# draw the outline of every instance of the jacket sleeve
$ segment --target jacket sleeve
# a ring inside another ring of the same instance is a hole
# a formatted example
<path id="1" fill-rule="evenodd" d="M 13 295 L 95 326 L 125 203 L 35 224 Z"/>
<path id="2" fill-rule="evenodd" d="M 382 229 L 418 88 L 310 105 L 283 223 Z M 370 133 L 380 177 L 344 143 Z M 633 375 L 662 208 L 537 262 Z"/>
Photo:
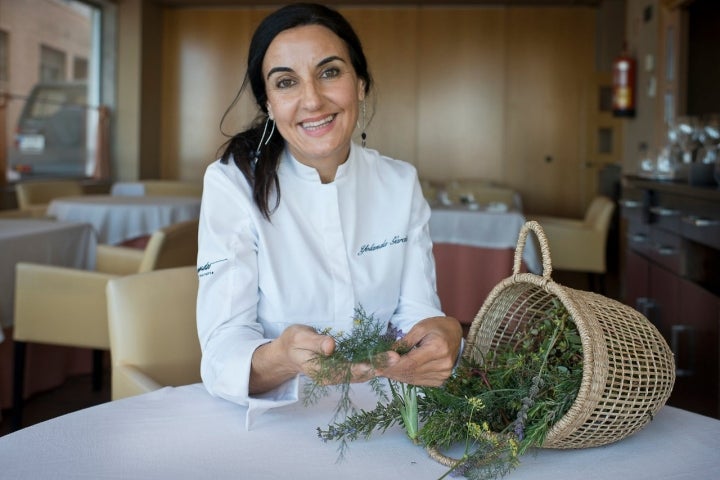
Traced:
<path id="1" fill-rule="evenodd" d="M 255 349 L 271 340 L 264 338 L 263 326 L 257 321 L 258 287 L 258 265 L 257 261 L 258 237 L 254 222 L 258 220 L 247 183 L 242 175 L 232 164 L 224 165 L 217 162 L 209 167 L 205 174 L 199 227 L 198 264 L 199 286 L 197 302 L 197 326 L 202 351 L 201 374 L 204 385 L 211 394 L 248 407 L 248 429 L 253 418 L 264 410 L 297 401 L 297 378 L 255 399 L 249 395 L 249 381 L 252 356 Z"/>

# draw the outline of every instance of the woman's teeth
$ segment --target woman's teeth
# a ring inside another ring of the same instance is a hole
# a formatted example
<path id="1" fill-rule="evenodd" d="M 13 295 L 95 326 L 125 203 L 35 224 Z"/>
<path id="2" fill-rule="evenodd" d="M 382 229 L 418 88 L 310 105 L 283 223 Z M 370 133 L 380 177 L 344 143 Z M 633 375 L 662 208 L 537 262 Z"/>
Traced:
<path id="1" fill-rule="evenodd" d="M 331 114 L 332 115 L 329 115 L 323 119 L 317 121 L 311 122 L 304 122 L 302 123 L 302 127 L 306 129 L 315 129 L 323 126 L 329 123 L 333 120 L 335 115 Z"/>

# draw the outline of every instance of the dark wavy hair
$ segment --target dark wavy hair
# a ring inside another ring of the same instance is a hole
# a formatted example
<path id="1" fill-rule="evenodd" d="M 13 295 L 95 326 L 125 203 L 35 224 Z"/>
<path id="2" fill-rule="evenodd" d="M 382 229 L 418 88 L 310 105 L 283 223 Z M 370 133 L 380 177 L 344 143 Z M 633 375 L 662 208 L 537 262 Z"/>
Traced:
<path id="1" fill-rule="evenodd" d="M 227 163 L 232 159 L 253 188 L 253 199 L 265 218 L 269 220 L 272 212 L 278 206 L 280 199 L 280 191 L 277 171 L 280 155 L 284 147 L 284 139 L 277 133 L 273 134 L 268 142 L 259 145 L 268 116 L 266 88 L 262 70 L 262 64 L 268 48 L 275 37 L 283 31 L 301 26 L 312 25 L 320 25 L 330 30 L 345 42 L 355 74 L 363 80 L 366 94 L 371 90 L 372 80 L 359 38 L 348 21 L 337 11 L 319 4 L 305 3 L 297 3 L 282 7 L 265 18 L 254 32 L 249 49 L 247 69 L 241 88 L 232 103 L 223 116 L 221 125 L 249 84 L 260 112 L 248 129 L 233 136 L 224 145 L 221 162 Z M 274 189 L 276 193 L 275 204 L 270 208 L 269 199 Z M 259 158 L 254 155 L 259 148 Z"/>

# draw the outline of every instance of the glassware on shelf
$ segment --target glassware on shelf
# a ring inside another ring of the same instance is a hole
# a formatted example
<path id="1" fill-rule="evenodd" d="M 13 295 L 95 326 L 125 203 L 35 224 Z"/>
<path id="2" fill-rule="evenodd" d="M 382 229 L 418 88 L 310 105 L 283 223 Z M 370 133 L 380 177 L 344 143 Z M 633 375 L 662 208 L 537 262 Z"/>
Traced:
<path id="1" fill-rule="evenodd" d="M 638 176 L 658 180 L 676 180 L 681 169 L 680 168 L 681 163 L 680 159 L 682 155 L 677 146 L 665 146 L 658 149 L 648 149 L 642 150 L 640 155 Z"/>
<path id="2" fill-rule="evenodd" d="M 678 117 L 674 130 L 676 138 L 676 144 L 682 153 L 682 163 L 689 164 L 695 160 L 695 155 L 700 144 L 700 140 L 703 130 L 697 117 L 688 116 Z"/>
<path id="3" fill-rule="evenodd" d="M 656 159 L 656 168 L 655 166 L 656 177 L 660 179 L 673 179 L 677 176 L 678 166 L 676 151 L 670 146 L 667 146 L 660 149 Z"/>
<path id="4" fill-rule="evenodd" d="M 698 161 L 702 163 L 704 169 L 708 171 L 712 170 L 712 177 L 717 184 L 720 185 L 720 114 L 712 114 L 704 118 L 704 125 L 701 137 L 702 149 L 698 156 Z M 708 178 L 706 184 L 712 184 L 712 179 Z"/>
<path id="5" fill-rule="evenodd" d="M 654 165 L 654 178 L 661 179 L 686 180 L 689 184 L 701 186 L 712 185 L 719 180 L 713 177 L 720 176 L 720 172 L 715 172 L 720 166 L 715 166 L 720 160 L 720 114 L 713 114 L 700 117 L 692 116 L 679 116 L 674 123 L 668 126 L 666 144 L 659 152 Z M 646 170 L 651 167 L 646 166 Z"/>

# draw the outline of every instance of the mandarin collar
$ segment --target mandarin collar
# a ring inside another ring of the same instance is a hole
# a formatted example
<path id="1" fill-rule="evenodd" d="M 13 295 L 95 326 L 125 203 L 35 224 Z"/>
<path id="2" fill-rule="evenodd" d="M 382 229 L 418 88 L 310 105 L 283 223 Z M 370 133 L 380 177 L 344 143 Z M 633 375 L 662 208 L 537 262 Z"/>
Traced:
<path id="1" fill-rule="evenodd" d="M 292 155 L 287 147 L 283 151 L 280 167 L 280 171 L 286 171 L 292 175 L 297 177 L 303 180 L 317 183 L 321 183 L 319 174 L 315 168 L 306 165 L 300 162 Z M 358 146 L 352 141 L 348 158 L 345 162 L 338 166 L 334 180 L 331 184 L 343 179 L 349 175 L 357 161 L 355 159 L 358 153 Z"/>

